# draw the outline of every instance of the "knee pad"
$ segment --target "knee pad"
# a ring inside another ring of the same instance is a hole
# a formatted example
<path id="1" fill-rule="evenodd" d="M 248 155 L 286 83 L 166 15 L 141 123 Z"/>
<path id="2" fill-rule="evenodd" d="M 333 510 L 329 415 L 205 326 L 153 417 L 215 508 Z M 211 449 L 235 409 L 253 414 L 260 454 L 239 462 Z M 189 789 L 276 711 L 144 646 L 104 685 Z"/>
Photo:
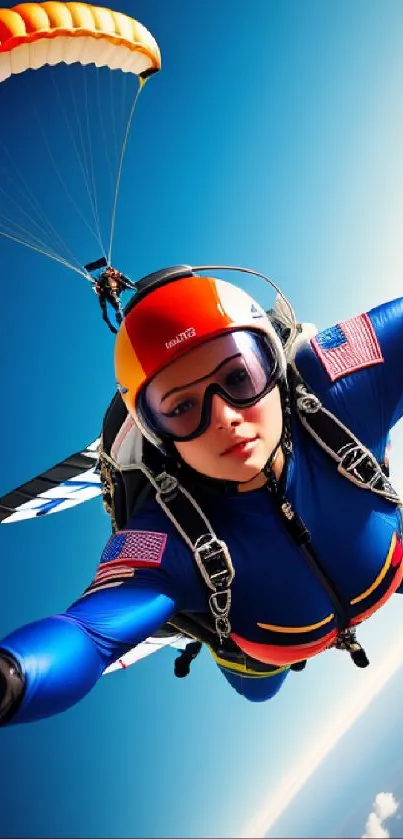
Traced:
<path id="1" fill-rule="evenodd" d="M 7 651 L 0 649 L 0 726 L 8 722 L 20 705 L 24 695 L 25 689 L 25 678 L 20 666 L 14 657 Z"/>

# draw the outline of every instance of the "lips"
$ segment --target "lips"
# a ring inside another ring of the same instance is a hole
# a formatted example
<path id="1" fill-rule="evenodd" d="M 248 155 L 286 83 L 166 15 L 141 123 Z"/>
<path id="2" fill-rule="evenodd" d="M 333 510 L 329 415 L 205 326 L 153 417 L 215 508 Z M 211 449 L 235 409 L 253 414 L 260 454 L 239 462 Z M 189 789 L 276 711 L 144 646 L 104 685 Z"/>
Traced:
<path id="1" fill-rule="evenodd" d="M 257 440 L 257 436 L 251 438 L 240 438 L 236 440 L 233 444 L 221 453 L 221 456 L 227 455 L 232 453 L 241 452 L 246 449 L 247 445 L 252 443 Z"/>

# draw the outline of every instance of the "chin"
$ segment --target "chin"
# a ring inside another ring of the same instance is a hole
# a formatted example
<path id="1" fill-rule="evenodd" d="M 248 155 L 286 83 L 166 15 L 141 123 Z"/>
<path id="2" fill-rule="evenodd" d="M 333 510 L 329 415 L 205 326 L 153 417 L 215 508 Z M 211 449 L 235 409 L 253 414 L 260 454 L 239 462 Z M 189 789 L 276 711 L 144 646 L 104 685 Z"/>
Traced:
<path id="1" fill-rule="evenodd" d="M 242 470 L 242 474 L 237 475 L 235 480 L 240 483 L 247 483 L 251 481 L 261 474 L 263 466 L 255 466 L 255 467 L 247 469 Z"/>
<path id="2" fill-rule="evenodd" d="M 241 465 L 237 468 L 233 468 L 228 471 L 226 475 L 222 475 L 222 479 L 237 483 L 247 483 L 251 481 L 260 474 L 265 463 L 265 462 L 261 465 L 255 461 L 254 463 Z"/>

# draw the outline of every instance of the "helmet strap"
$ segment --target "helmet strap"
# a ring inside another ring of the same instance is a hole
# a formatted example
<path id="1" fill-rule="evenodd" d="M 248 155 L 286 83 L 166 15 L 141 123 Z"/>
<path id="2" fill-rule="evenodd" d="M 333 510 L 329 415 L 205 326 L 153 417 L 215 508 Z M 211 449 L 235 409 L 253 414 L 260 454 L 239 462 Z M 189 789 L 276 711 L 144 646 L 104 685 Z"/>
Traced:
<path id="1" fill-rule="evenodd" d="M 283 419 L 282 432 L 279 440 L 271 453 L 262 470 L 267 480 L 269 491 L 276 495 L 282 493 L 285 485 L 289 459 L 292 452 L 291 413 L 291 402 L 289 390 L 286 379 L 282 378 L 278 384 L 280 395 Z M 284 456 L 284 465 L 280 479 L 276 478 L 273 468 L 274 462 L 280 448 Z"/>

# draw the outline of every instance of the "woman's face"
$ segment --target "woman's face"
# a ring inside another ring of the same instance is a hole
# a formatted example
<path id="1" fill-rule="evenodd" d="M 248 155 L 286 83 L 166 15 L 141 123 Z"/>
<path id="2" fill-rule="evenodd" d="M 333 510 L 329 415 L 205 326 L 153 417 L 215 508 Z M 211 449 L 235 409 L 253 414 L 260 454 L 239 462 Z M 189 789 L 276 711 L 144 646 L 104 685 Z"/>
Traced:
<path id="1" fill-rule="evenodd" d="M 232 407 L 221 394 L 213 393 L 211 405 L 211 421 L 206 430 L 194 439 L 184 442 L 175 442 L 175 446 L 182 459 L 191 467 L 202 474 L 213 478 L 245 484 L 244 489 L 254 488 L 263 482 L 257 478 L 280 439 L 282 430 L 282 411 L 279 390 L 277 385 L 254 405 L 246 408 Z M 226 371 L 228 365 L 237 365 L 233 338 L 230 334 L 210 341 L 190 351 L 186 356 L 171 363 L 154 378 L 147 388 L 147 400 L 153 411 L 169 414 L 175 411 L 186 411 L 196 402 L 200 403 L 208 385 L 217 381 L 216 368 Z M 231 374 L 238 373 L 235 367 Z"/>

